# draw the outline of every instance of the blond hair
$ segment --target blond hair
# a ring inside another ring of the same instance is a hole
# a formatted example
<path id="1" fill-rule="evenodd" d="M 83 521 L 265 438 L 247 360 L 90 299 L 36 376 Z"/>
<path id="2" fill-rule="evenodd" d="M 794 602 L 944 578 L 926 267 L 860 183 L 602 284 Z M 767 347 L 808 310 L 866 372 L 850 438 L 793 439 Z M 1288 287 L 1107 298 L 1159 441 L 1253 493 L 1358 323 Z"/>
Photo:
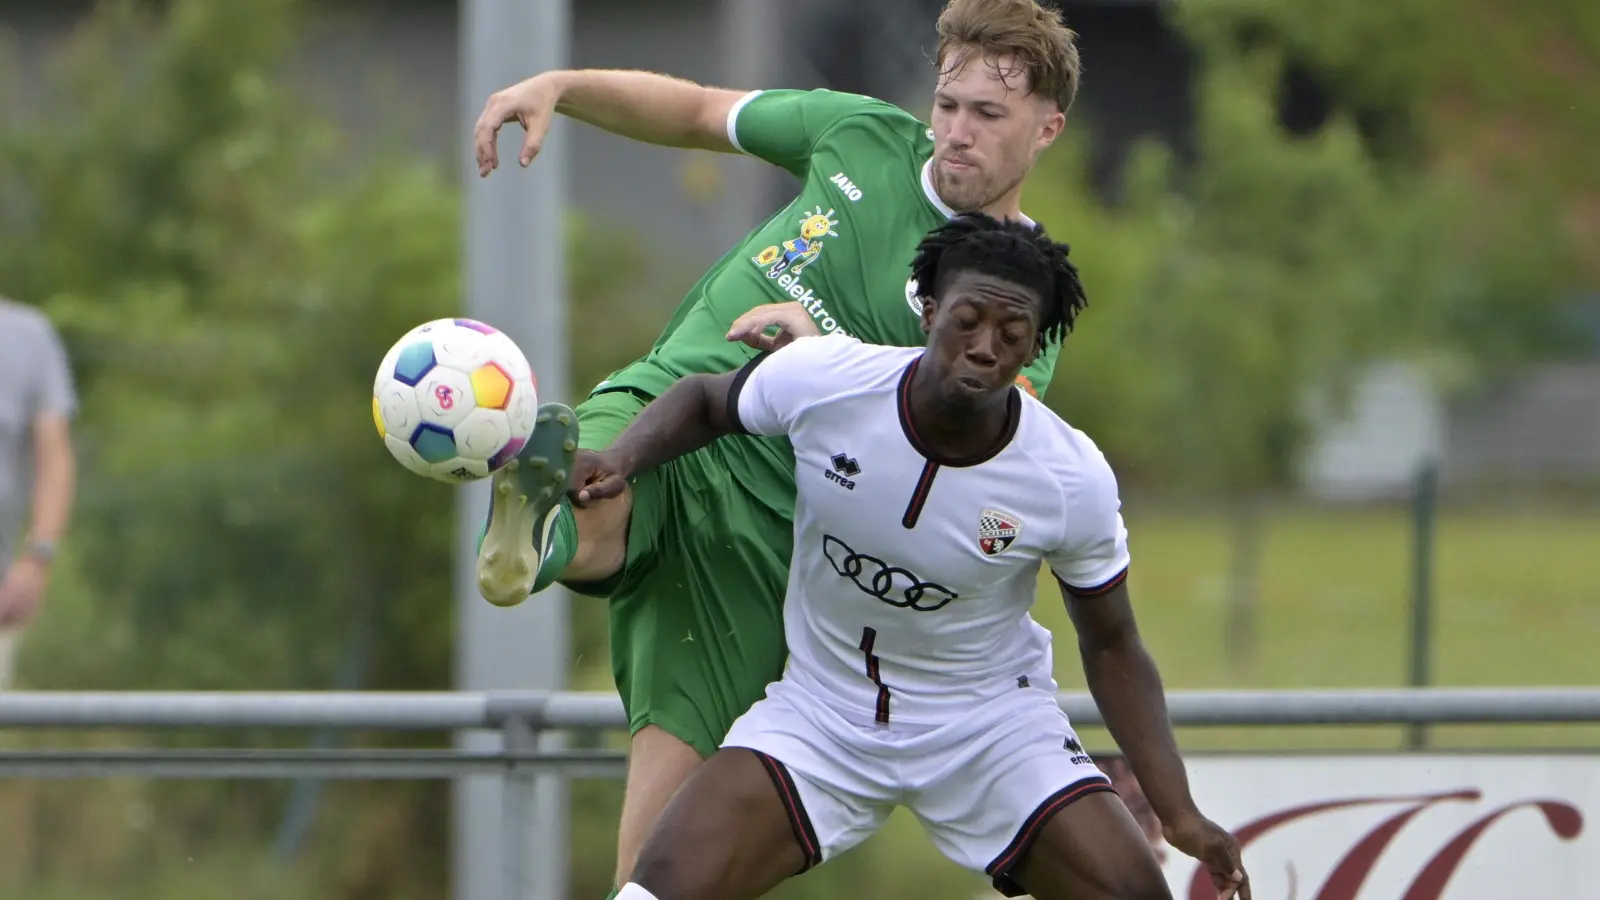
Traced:
<path id="1" fill-rule="evenodd" d="M 1081 76 L 1081 62 L 1076 42 L 1077 34 L 1065 24 L 1060 11 L 1033 0 L 950 0 L 937 21 L 938 46 L 936 64 L 941 77 L 946 77 L 973 60 L 1011 56 L 1019 70 L 1028 76 L 1028 91 L 1050 97 L 1062 112 L 1068 111 L 1074 101 Z"/>

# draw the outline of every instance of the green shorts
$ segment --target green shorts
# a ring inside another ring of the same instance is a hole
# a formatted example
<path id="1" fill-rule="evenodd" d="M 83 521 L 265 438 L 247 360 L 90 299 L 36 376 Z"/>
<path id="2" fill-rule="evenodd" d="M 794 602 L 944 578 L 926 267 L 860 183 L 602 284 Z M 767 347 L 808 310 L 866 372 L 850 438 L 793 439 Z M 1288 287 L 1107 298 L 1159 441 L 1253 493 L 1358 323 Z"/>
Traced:
<path id="1" fill-rule="evenodd" d="M 782 611 L 793 541 L 793 468 L 786 446 L 767 438 L 729 437 L 632 480 L 633 502 L 625 561 L 619 575 L 604 586 L 568 585 L 577 592 L 608 595 L 612 670 L 629 719 L 631 733 L 653 723 L 708 757 L 716 750 L 733 722 L 763 696 L 767 685 L 781 677 L 786 658 Z M 647 403 L 647 398 L 626 390 L 595 394 L 575 408 L 580 424 L 579 443 L 583 449 L 604 450 Z"/>

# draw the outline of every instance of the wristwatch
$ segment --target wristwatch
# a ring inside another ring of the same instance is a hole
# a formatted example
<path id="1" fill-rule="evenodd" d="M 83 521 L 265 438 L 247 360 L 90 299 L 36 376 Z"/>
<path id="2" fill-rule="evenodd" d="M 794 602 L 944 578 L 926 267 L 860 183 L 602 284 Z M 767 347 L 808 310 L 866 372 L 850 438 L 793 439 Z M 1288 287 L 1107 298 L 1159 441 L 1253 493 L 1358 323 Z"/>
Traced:
<path id="1" fill-rule="evenodd" d="M 52 563 L 56 557 L 57 551 L 55 542 L 43 540 L 31 540 L 24 546 L 23 554 L 45 563 Z"/>

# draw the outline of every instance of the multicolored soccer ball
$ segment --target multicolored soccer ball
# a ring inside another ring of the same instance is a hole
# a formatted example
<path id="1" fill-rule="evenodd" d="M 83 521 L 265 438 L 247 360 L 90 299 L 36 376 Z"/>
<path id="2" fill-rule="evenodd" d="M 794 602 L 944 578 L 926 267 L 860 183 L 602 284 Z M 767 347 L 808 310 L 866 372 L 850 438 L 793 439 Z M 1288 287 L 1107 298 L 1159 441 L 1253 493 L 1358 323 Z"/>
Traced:
<path id="1" fill-rule="evenodd" d="M 462 483 L 486 478 L 516 456 L 533 431 L 538 403 L 536 381 L 525 355 L 509 337 L 484 323 L 462 317 L 430 321 L 408 332 L 393 345 L 378 368 L 373 390 L 373 413 L 377 430 L 389 452 L 411 472 L 448 483 Z"/>

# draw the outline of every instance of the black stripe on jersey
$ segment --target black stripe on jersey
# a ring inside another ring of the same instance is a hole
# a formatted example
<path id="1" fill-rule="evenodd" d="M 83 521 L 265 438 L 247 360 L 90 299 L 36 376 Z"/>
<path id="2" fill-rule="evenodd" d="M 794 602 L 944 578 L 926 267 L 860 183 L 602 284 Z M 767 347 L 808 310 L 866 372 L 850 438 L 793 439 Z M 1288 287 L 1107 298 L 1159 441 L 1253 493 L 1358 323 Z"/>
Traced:
<path id="1" fill-rule="evenodd" d="M 736 374 L 730 387 L 727 398 L 726 414 L 728 422 L 732 425 L 737 433 L 746 434 L 751 434 L 741 421 L 739 414 L 739 401 L 743 388 L 754 369 L 770 355 L 770 351 L 764 351 L 759 353 L 745 364 Z"/>
<path id="2" fill-rule="evenodd" d="M 904 528 L 911 529 L 915 527 L 925 504 L 930 490 L 940 466 L 939 463 L 929 460 L 925 464 L 903 515 L 902 524 Z"/>
<path id="3" fill-rule="evenodd" d="M 875 712 L 875 721 L 880 724 L 888 724 L 890 716 L 890 696 L 889 689 L 881 680 L 878 658 L 872 652 L 875 645 L 876 631 L 868 626 L 864 631 L 859 648 L 865 655 L 867 676 L 878 688 Z"/>
<path id="4" fill-rule="evenodd" d="M 1077 587 L 1069 584 L 1057 576 L 1057 579 L 1067 592 L 1076 597 L 1091 597 L 1098 596 L 1108 593 L 1126 581 L 1129 570 L 1127 566 L 1109 579 L 1096 586 L 1088 587 Z"/>
<path id="5" fill-rule="evenodd" d="M 796 786 L 786 766 L 780 761 L 758 750 L 747 748 L 763 763 L 779 794 L 804 857 L 802 867 L 796 874 L 802 873 L 822 862 L 822 851 L 812 823 L 805 809 Z"/>

